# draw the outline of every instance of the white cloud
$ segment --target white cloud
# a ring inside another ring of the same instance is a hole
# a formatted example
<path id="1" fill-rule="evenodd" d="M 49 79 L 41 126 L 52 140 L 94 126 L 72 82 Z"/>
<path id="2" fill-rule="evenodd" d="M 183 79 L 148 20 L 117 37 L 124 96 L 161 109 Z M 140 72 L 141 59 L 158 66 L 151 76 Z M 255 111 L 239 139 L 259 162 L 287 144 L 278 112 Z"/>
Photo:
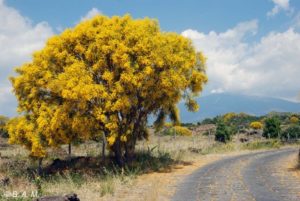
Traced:
<path id="1" fill-rule="evenodd" d="M 42 48 L 44 44 L 46 39 L 53 34 L 51 27 L 45 22 L 43 22 L 33 25 L 29 19 L 21 15 L 18 11 L 13 8 L 6 6 L 4 1 L 0 0 L 0 68 L 1 71 L 0 76 L 0 114 L 12 115 L 14 113 L 16 102 L 14 96 L 11 92 L 11 86 L 8 80 L 9 76 L 13 75 L 13 68 L 27 61 L 30 61 L 32 52 Z"/>
<path id="2" fill-rule="evenodd" d="M 268 12 L 267 15 L 269 17 L 275 16 L 277 14 L 282 10 L 288 12 L 292 12 L 293 9 L 290 7 L 289 0 L 272 0 L 274 4 L 274 6 L 271 11 Z"/>
<path id="3" fill-rule="evenodd" d="M 88 12 L 83 18 L 82 16 L 80 21 L 83 21 L 91 18 L 102 13 L 102 12 L 97 9 L 97 8 L 93 8 L 89 11 Z"/>
<path id="4" fill-rule="evenodd" d="M 224 93 L 224 90 L 221 88 L 217 89 L 215 89 L 211 90 L 211 93 L 214 94 Z"/>
<path id="5" fill-rule="evenodd" d="M 296 29 L 300 30 L 300 12 L 298 12 L 294 17 L 292 21 L 292 27 Z"/>
<path id="6" fill-rule="evenodd" d="M 283 32 L 272 32 L 262 38 L 257 43 L 253 42 L 251 43 L 246 41 L 248 34 L 255 34 L 258 28 L 256 20 L 242 23 L 233 28 L 221 33 L 211 32 L 206 34 L 193 30 L 186 30 L 181 34 L 192 39 L 197 49 L 203 51 L 208 58 L 208 64 L 207 73 L 209 78 L 209 82 L 207 89 L 212 93 L 223 92 L 221 91 L 230 92 L 245 93 L 255 95 L 260 95 L 285 98 L 295 98 L 300 91 L 300 81 L 299 77 L 300 73 L 300 59 L 299 55 L 300 49 L 300 34 L 291 28 Z"/>

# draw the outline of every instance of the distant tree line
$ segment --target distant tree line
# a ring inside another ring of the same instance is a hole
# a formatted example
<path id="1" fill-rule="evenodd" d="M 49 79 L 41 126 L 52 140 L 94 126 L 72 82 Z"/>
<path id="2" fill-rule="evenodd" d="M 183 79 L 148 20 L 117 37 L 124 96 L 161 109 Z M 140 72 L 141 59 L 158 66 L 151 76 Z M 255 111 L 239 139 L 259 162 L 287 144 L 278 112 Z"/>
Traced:
<path id="1" fill-rule="evenodd" d="M 262 136 L 266 138 L 277 138 L 283 140 L 294 140 L 300 138 L 300 123 L 299 125 L 300 114 L 286 113 L 272 112 L 266 115 L 260 116 L 255 116 L 244 113 L 239 113 L 239 114 L 231 112 L 226 114 L 217 116 L 213 118 L 207 118 L 197 123 L 197 125 L 215 124 L 217 126 L 215 136 L 215 140 L 226 143 L 231 140 L 233 135 L 246 129 L 251 129 L 255 131 L 262 131 Z"/>

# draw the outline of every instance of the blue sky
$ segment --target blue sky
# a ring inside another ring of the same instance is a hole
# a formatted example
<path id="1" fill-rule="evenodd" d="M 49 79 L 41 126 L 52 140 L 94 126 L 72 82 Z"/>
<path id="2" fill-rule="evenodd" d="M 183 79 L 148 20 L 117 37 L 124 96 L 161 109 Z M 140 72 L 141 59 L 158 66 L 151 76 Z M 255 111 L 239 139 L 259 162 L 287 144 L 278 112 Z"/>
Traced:
<path id="1" fill-rule="evenodd" d="M 68 27 L 72 27 L 82 19 L 89 18 L 97 14 L 103 14 L 108 16 L 130 14 L 135 18 L 149 17 L 159 19 L 162 31 L 174 31 L 192 40 L 197 50 L 202 51 L 208 57 L 207 70 L 209 82 L 205 89 L 204 94 L 228 92 L 232 93 L 274 97 L 297 101 L 300 90 L 300 56 L 300 0 L 187 0 L 183 1 L 169 0 L 101 0 L 44 0 L 40 1 L 34 0 L 0 0 L 0 66 L 1 70 L 0 79 L 0 114 L 12 116 L 16 114 L 15 110 L 17 104 L 7 77 L 13 75 L 13 68 L 31 60 L 31 52 L 42 48 L 48 38 L 59 33 Z"/>
<path id="2" fill-rule="evenodd" d="M 266 13 L 272 9 L 275 4 L 270 0 L 186 0 L 184 1 L 174 0 L 112 0 L 45 0 L 41 1 L 33 0 L 6 0 L 6 4 L 15 8 L 24 16 L 28 17 L 34 23 L 38 23 L 42 21 L 47 21 L 52 28 L 71 27 L 83 16 L 87 14 L 92 8 L 96 8 L 104 14 L 109 16 L 118 15 L 122 15 L 129 13 L 136 18 L 151 17 L 159 20 L 161 27 L 164 31 L 172 31 L 181 32 L 187 29 L 191 28 L 205 32 L 213 30 L 220 32 L 224 31 L 240 22 L 258 18 L 262 26 L 259 33 L 260 35 L 272 30 L 285 30 L 290 24 L 290 16 L 284 12 L 280 12 L 275 18 L 267 18 Z M 296 8 L 300 8 L 300 0 L 292 0 L 289 7 Z"/>

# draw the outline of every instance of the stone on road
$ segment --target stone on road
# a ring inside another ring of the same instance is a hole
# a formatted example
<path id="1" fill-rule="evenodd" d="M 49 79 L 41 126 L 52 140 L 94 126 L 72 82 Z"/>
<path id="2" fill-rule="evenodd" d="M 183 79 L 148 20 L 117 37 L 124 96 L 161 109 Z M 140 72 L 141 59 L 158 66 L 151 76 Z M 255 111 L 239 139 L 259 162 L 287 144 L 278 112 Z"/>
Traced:
<path id="1" fill-rule="evenodd" d="M 202 168 L 188 176 L 178 188 L 173 198 L 174 201 L 250 201 L 300 201 L 300 181 L 296 178 L 294 178 L 288 170 L 284 161 L 289 156 L 292 154 L 297 155 L 297 149 L 293 148 L 285 149 L 252 153 L 224 159 L 213 163 Z"/>

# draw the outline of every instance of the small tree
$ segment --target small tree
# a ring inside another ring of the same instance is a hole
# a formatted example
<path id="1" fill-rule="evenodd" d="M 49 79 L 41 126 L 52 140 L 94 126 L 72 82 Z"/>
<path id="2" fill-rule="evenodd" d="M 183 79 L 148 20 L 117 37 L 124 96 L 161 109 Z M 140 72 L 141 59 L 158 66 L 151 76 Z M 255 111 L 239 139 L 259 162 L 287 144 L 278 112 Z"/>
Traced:
<path id="1" fill-rule="evenodd" d="M 263 133 L 263 137 L 270 138 L 278 138 L 280 134 L 281 129 L 280 126 L 281 123 L 280 122 L 276 117 L 270 117 L 272 118 L 267 118 L 265 121 L 265 123 Z"/>
<path id="2" fill-rule="evenodd" d="M 219 121 L 217 124 L 217 126 L 215 136 L 215 140 L 221 142 L 225 143 L 231 140 L 231 133 L 229 127 L 225 125 L 226 124 L 222 121 Z"/>

